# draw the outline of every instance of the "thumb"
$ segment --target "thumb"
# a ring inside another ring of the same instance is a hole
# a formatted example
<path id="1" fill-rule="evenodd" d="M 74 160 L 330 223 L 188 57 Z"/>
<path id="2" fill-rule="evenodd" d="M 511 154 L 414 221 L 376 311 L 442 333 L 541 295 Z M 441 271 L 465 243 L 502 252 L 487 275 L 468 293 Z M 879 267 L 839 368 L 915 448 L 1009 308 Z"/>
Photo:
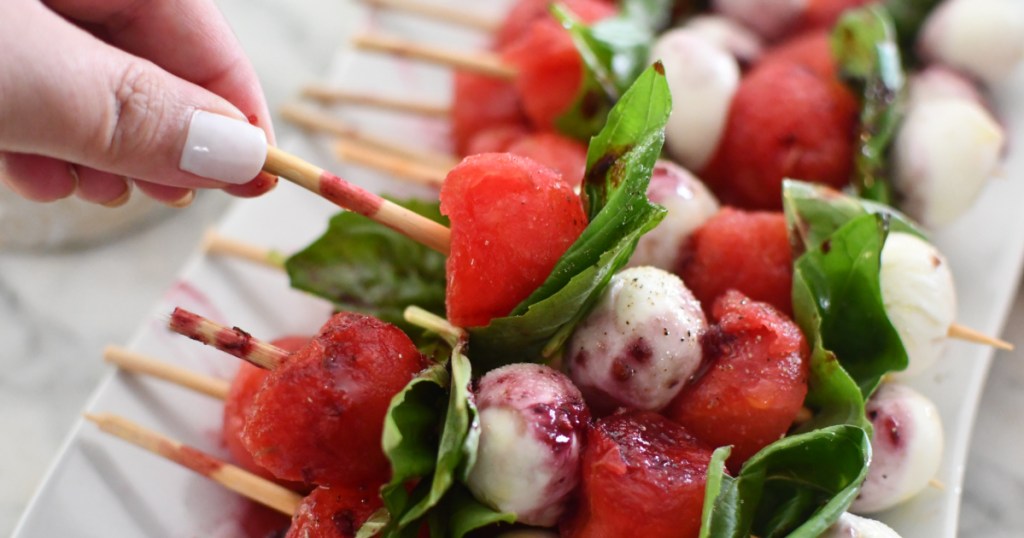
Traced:
<path id="1" fill-rule="evenodd" d="M 25 2 L 12 13 L 0 6 L 0 15 L 23 19 L 11 25 L 15 33 L 0 37 L 0 48 L 10 55 L 0 68 L 0 117 L 0 149 L 49 156 L 120 175 L 161 184 L 191 188 L 216 187 L 247 182 L 258 176 L 266 155 L 266 134 L 259 128 L 249 125 L 241 111 L 224 99 L 192 83 L 173 76 L 152 63 L 112 47 L 68 23 L 36 2 Z"/>

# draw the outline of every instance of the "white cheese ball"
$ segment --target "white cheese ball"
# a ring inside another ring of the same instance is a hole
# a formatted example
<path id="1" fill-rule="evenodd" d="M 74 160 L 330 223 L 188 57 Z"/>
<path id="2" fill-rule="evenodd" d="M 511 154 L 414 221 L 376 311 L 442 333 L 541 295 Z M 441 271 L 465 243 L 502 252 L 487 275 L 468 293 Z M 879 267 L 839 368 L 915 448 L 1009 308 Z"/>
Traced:
<path id="1" fill-rule="evenodd" d="M 888 509 L 911 498 L 924 490 L 935 476 L 941 461 L 944 435 L 939 413 L 932 402 L 910 387 L 897 383 L 886 383 L 879 387 L 866 404 L 866 412 L 874 427 L 872 442 L 872 459 L 867 477 L 862 485 L 860 493 L 849 509 L 854 512 L 870 514 Z"/>
<path id="2" fill-rule="evenodd" d="M 500 511 L 514 513 L 518 522 L 530 525 L 553 526 L 565 510 L 569 497 L 579 482 L 580 456 L 589 418 L 589 412 L 579 391 L 564 374 L 546 366 L 534 364 L 512 364 L 491 371 L 480 380 L 476 395 L 481 431 L 477 459 L 466 483 L 476 498 Z"/>
<path id="3" fill-rule="evenodd" d="M 995 173 L 1005 141 L 1004 130 L 981 104 L 964 99 L 940 99 L 923 102 L 909 110 L 896 136 L 894 153 L 895 187 L 905 199 L 901 209 L 927 227 L 936 228 L 949 223 L 970 208 L 985 182 Z"/>
<path id="4" fill-rule="evenodd" d="M 985 103 L 980 91 L 971 80 L 956 72 L 945 67 L 932 65 L 910 76 L 907 85 L 908 90 L 907 111 L 923 103 L 949 99 L 959 99 L 984 105 Z"/>
<path id="5" fill-rule="evenodd" d="M 756 62 L 763 53 L 764 45 L 760 37 L 749 29 L 729 18 L 719 15 L 700 15 L 687 20 L 683 28 L 692 32 L 710 43 L 731 54 L 742 64 L 750 65 Z"/>
<path id="6" fill-rule="evenodd" d="M 933 245 L 911 234 L 895 232 L 889 234 L 881 252 L 880 282 L 883 302 L 887 315 L 898 333 L 908 356 L 909 363 L 906 370 L 899 372 L 897 376 L 915 376 L 926 370 L 936 362 L 944 349 L 949 328 L 954 322 L 956 314 L 956 293 L 952 275 L 948 262 Z"/>
<path id="7" fill-rule="evenodd" d="M 666 78 L 673 100 L 673 107 L 666 128 L 666 146 L 669 153 L 683 166 L 692 170 L 699 170 L 709 161 L 718 145 L 724 131 L 731 102 L 739 84 L 740 70 L 736 59 L 726 51 L 710 43 L 695 32 L 687 29 L 674 29 L 663 34 L 654 44 L 651 54 L 652 61 L 659 59 L 663 62 Z"/>
<path id="8" fill-rule="evenodd" d="M 1024 56 L 1024 8 L 1018 0 L 946 0 L 928 16 L 919 38 L 919 50 L 926 60 L 937 62 L 962 71 L 989 84 L 999 81 L 1012 71 Z"/>
<path id="9" fill-rule="evenodd" d="M 808 5 L 808 0 L 714 0 L 713 5 L 714 10 L 750 28 L 767 40 L 773 40 L 783 37 L 798 21 L 801 16 L 806 12 Z"/>
<path id="10" fill-rule="evenodd" d="M 682 245 L 691 234 L 719 210 L 719 203 L 702 182 L 685 169 L 669 161 L 659 160 L 655 165 L 647 193 L 650 200 L 665 207 L 668 213 L 657 227 L 642 236 L 629 262 L 629 266 L 651 266 L 670 271 L 675 271 Z"/>
<path id="11" fill-rule="evenodd" d="M 707 322 L 698 302 L 677 276 L 653 267 L 628 268 L 614 276 L 598 303 L 585 320 L 577 326 L 566 348 L 567 366 L 571 377 L 595 411 L 608 412 L 620 407 L 642 410 L 661 410 L 675 397 L 699 367 L 702 355 L 700 337 L 706 330 Z"/>
<path id="12" fill-rule="evenodd" d="M 847 512 L 842 514 L 835 524 L 825 531 L 819 538 L 900 538 L 900 535 L 882 522 L 854 515 Z"/>

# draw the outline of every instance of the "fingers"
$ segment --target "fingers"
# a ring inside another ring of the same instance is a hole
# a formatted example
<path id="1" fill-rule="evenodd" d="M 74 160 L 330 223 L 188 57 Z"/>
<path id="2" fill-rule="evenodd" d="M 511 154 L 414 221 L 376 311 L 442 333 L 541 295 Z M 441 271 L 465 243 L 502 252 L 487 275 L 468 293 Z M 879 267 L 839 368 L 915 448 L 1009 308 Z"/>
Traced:
<path id="1" fill-rule="evenodd" d="M 50 202 L 66 198 L 75 192 L 77 179 L 72 168 L 65 162 L 43 156 L 15 153 L 0 153 L 0 178 L 14 191 L 27 199 L 39 202 Z"/>
<path id="2" fill-rule="evenodd" d="M 136 180 L 135 184 L 138 189 L 154 199 L 172 207 L 179 208 L 183 208 L 189 206 L 194 199 L 195 192 L 190 189 L 180 187 L 170 186 L 139 180 Z"/>
<path id="3" fill-rule="evenodd" d="M 125 204 L 130 198 L 132 193 L 132 182 L 126 178 L 113 174 L 86 167 L 79 166 L 75 168 L 78 178 L 78 187 L 76 193 L 78 197 L 86 201 L 110 207 L 118 207 Z"/>
<path id="4" fill-rule="evenodd" d="M 71 19 L 101 26 L 111 44 L 133 54 L 150 60 L 168 72 L 205 88 L 225 98 L 237 107 L 246 119 L 264 129 L 270 142 L 274 142 L 270 115 L 255 71 L 223 16 L 210 0 L 152 0 L 144 3 L 134 0 L 49 0 L 48 5 L 57 12 Z M 175 46 L 168 46 L 168 41 L 174 42 Z"/>
<path id="5" fill-rule="evenodd" d="M 0 1 L 0 19 L 9 19 L 13 31 L 0 33 L 0 50 L 4 50 L 4 61 L 0 68 L 0 113 L 0 148 L 14 152 L 40 154 L 123 176 L 180 187 L 176 193 L 183 196 L 187 189 L 215 187 L 250 182 L 259 172 L 266 149 L 265 133 L 245 122 L 245 115 L 228 101 L 153 64 L 104 43 L 72 25 L 34 1 L 21 0 Z M 204 129 L 191 129 L 194 117 L 214 117 L 224 121 L 203 121 Z M 187 172 L 180 167 L 186 154 L 193 158 Z M 215 80 L 232 80 L 223 74 Z M 160 36 L 165 40 L 174 41 L 174 36 Z M 139 2 L 144 6 L 155 2 Z"/>

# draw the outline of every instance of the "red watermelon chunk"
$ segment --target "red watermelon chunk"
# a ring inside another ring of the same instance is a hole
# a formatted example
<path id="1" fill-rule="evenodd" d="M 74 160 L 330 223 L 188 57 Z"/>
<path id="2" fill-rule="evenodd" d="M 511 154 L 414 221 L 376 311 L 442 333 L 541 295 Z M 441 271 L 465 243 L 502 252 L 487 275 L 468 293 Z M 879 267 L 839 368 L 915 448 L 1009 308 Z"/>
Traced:
<path id="1" fill-rule="evenodd" d="M 707 473 L 712 451 L 680 426 L 653 412 L 631 411 L 600 419 L 590 430 L 583 456 L 579 508 L 563 524 L 560 535 L 569 538 L 599 538 L 632 536 L 650 538 L 695 538 L 699 534 Z"/>
<path id="2" fill-rule="evenodd" d="M 451 219 L 451 252 L 447 262 L 447 313 L 449 321 L 458 326 L 471 327 L 487 325 L 493 318 L 507 315 L 545 280 L 559 259 L 578 237 L 587 224 L 580 199 L 557 171 L 530 159 L 509 154 L 491 153 L 467 157 L 448 174 L 440 193 L 441 211 Z"/>
<path id="3" fill-rule="evenodd" d="M 275 479 L 274 475 L 256 463 L 242 441 L 242 432 L 256 395 L 270 372 L 242 360 L 239 369 L 232 381 L 224 406 L 222 438 L 232 458 L 237 465 L 249 471 L 269 479 Z M 275 340 L 270 343 L 292 354 L 310 341 L 308 337 L 292 336 Z"/>
<path id="4" fill-rule="evenodd" d="M 782 437 L 791 426 L 802 406 L 807 390 L 809 351 L 803 335 L 795 323 L 769 305 L 750 300 L 737 291 L 730 291 L 718 299 L 713 307 L 712 318 L 715 323 L 704 337 L 703 344 L 707 367 L 703 374 L 685 388 L 664 413 L 680 424 L 702 441 L 716 447 L 732 444 L 733 450 L 728 462 L 729 469 L 735 472 L 751 456 L 764 447 Z"/>
<path id="5" fill-rule="evenodd" d="M 482 132 L 500 127 L 515 128 L 521 126 L 525 127 L 527 121 L 523 111 L 518 92 L 512 82 L 489 76 L 457 71 L 454 76 L 454 83 L 451 119 L 453 143 L 458 154 L 463 155 L 474 153 L 469 148 L 475 137 Z"/>

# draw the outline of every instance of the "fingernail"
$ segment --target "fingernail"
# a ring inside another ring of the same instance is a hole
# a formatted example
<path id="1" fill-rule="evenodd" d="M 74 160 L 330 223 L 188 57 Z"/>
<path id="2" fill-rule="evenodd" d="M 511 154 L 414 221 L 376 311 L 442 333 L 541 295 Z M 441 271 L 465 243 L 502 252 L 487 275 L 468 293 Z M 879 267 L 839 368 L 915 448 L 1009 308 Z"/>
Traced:
<path id="1" fill-rule="evenodd" d="M 103 207 L 114 208 L 120 207 L 128 202 L 132 195 L 133 189 L 132 187 L 133 183 L 131 180 L 126 178 L 124 192 L 117 197 L 101 204 Z"/>
<path id="2" fill-rule="evenodd" d="M 241 184 L 252 180 L 261 171 L 266 158 L 267 143 L 264 131 L 245 122 L 224 116 L 203 111 L 196 111 L 191 118 L 179 165 L 180 169 L 197 175 L 231 184 Z"/>
<path id="3" fill-rule="evenodd" d="M 195 196 L 195 192 L 190 190 L 183 196 L 179 199 L 175 201 L 165 202 L 168 206 L 179 209 L 184 208 L 190 205 L 194 200 Z"/>

